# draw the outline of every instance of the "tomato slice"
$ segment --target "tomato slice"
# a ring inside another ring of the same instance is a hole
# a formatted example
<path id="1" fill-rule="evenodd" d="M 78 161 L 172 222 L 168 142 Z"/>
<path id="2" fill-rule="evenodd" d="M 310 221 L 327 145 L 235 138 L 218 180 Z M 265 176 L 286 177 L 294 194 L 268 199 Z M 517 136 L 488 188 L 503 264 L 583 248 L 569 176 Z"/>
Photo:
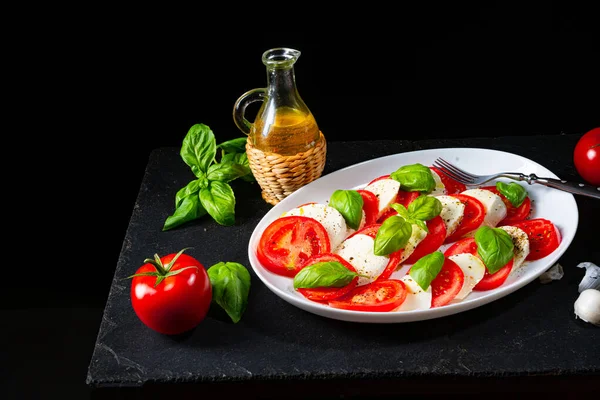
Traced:
<path id="1" fill-rule="evenodd" d="M 438 275 L 431 281 L 432 295 L 432 308 L 439 307 L 447 304 L 456 297 L 462 288 L 464 281 L 464 274 L 459 266 L 453 261 L 445 257 L 444 263 Z"/>
<path id="2" fill-rule="evenodd" d="M 389 261 L 385 268 L 382 272 L 375 280 L 386 280 L 390 277 L 392 273 L 396 271 L 400 263 L 404 249 L 401 249 L 388 255 Z M 375 224 L 367 225 L 355 232 L 348 236 L 347 240 L 357 234 L 363 234 L 375 239 L 377 232 L 381 225 L 382 224 L 376 223 Z"/>
<path id="3" fill-rule="evenodd" d="M 363 200 L 363 210 L 365 213 L 365 225 L 369 225 L 375 223 L 377 218 L 378 212 L 378 199 L 376 195 L 372 192 L 365 190 L 360 189 L 356 191 L 362 196 Z"/>
<path id="4" fill-rule="evenodd" d="M 502 220 L 498 224 L 498 226 L 509 225 L 525 220 L 529 215 L 531 208 L 531 201 L 529 197 L 526 197 L 522 204 L 518 207 L 513 206 L 511 202 L 501 193 L 497 190 L 496 186 L 487 186 L 480 188 L 483 189 L 488 190 L 500 196 L 506 206 L 507 210 L 507 216 Z"/>
<path id="5" fill-rule="evenodd" d="M 486 267 L 484 276 L 473 288 L 474 291 L 481 291 L 490 290 L 496 288 L 500 286 L 505 282 L 511 271 L 514 265 L 514 257 L 504 266 L 495 272 L 494 274 L 490 274 Z"/>
<path id="6" fill-rule="evenodd" d="M 257 249 L 257 257 L 263 266 L 272 272 L 280 275 L 292 277 L 301 269 L 310 258 L 319 254 L 330 252 L 330 242 L 327 232 L 321 223 L 312 218 L 301 216 L 286 216 L 274 220 L 265 230 L 261 236 Z"/>
<path id="7" fill-rule="evenodd" d="M 514 258 L 493 274 L 490 274 L 486 267 L 484 276 L 473 289 L 474 290 L 482 291 L 497 288 L 505 282 L 511 271 L 514 265 Z M 481 259 L 477 251 L 477 245 L 474 238 L 464 238 L 449 246 L 443 254 L 447 257 L 457 254 L 465 253 L 469 253 Z"/>
<path id="8" fill-rule="evenodd" d="M 338 299 L 329 301 L 329 305 L 335 308 L 360 311 L 383 312 L 390 311 L 400 306 L 406 298 L 407 294 L 406 286 L 401 280 L 391 279 L 385 280 L 377 280 L 366 285 L 359 286 L 354 289 L 344 296 Z"/>
<path id="9" fill-rule="evenodd" d="M 473 255 L 478 256 L 477 249 L 477 245 L 474 238 L 464 238 L 457 241 L 447 248 L 443 254 L 447 257 L 453 255 L 465 253 L 469 253 Z"/>
<path id="10" fill-rule="evenodd" d="M 471 196 L 460 194 L 453 194 L 451 196 L 456 198 L 462 202 L 465 206 L 464 214 L 462 219 L 455 231 L 451 235 L 446 238 L 445 243 L 456 241 L 466 234 L 479 228 L 483 222 L 486 214 L 484 205 L 477 199 Z"/>
<path id="11" fill-rule="evenodd" d="M 436 167 L 430 166 L 429 168 L 433 171 L 439 176 L 441 181 L 445 188 L 445 194 L 448 195 L 459 194 L 466 190 L 466 186 L 463 184 L 451 178 L 447 175 L 443 173 L 440 169 Z"/>
<path id="12" fill-rule="evenodd" d="M 443 244 L 446 237 L 446 228 L 442 218 L 437 216 L 426 222 L 429 232 L 426 236 L 417 246 L 413 252 L 404 263 L 413 264 L 422 257 L 435 251 Z"/>
<path id="13" fill-rule="evenodd" d="M 559 230 L 551 221 L 541 218 L 537 218 L 519 222 L 512 225 L 521 229 L 527 234 L 529 241 L 530 252 L 526 258 L 526 260 L 536 260 L 545 257 L 554 251 L 559 245 L 562 238 Z"/>
<path id="14" fill-rule="evenodd" d="M 315 301 L 324 302 L 338 298 L 346 294 L 356 287 L 358 282 L 358 277 L 355 277 L 349 284 L 343 287 L 331 287 L 309 288 L 300 288 L 296 290 L 307 298 Z M 319 262 L 337 261 L 353 272 L 356 272 L 355 268 L 340 256 L 334 253 L 324 253 L 311 258 L 306 262 L 305 267 Z"/>

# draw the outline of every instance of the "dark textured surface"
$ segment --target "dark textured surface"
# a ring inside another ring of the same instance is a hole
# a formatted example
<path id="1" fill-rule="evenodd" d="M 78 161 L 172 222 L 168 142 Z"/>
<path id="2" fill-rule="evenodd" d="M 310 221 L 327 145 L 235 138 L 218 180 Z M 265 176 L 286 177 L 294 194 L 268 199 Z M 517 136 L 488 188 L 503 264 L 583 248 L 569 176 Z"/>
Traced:
<path id="1" fill-rule="evenodd" d="M 164 220 L 172 211 L 176 191 L 194 177 L 181 159 L 177 148 L 158 148 L 151 154 L 125 238 L 89 368 L 87 383 L 96 390 L 111 387 L 138 387 L 164 383 L 229 384 L 252 384 L 254 388 L 262 382 L 343 381 L 343 385 L 380 379 L 420 380 L 430 378 L 444 379 L 552 376 L 555 385 L 561 377 L 598 377 L 600 373 L 600 330 L 573 318 L 573 307 L 583 270 L 575 267 L 580 261 L 599 260 L 599 246 L 591 234 L 597 226 L 600 208 L 597 200 L 577 197 L 580 214 L 579 228 L 573 243 L 559 261 L 566 271 L 563 279 L 544 285 L 536 281 L 501 299 L 467 312 L 432 320 L 405 324 L 361 324 L 328 319 L 300 310 L 273 294 L 253 273 L 247 255 L 247 244 L 254 227 L 271 207 L 261 200 L 259 186 L 241 181 L 232 182 L 237 201 L 235 226 L 221 227 L 209 218 L 203 218 L 168 232 L 160 231 Z M 207 268 L 220 261 L 235 261 L 246 265 L 253 276 L 248 308 L 239 324 L 233 324 L 215 305 L 206 319 L 192 332 L 180 338 L 158 335 L 141 324 L 131 308 L 127 276 L 133 273 L 147 256 L 172 252 L 192 246 L 188 253 L 202 261 Z M 476 147 L 496 149 L 522 155 L 540 163 L 564 179 L 579 180 L 571 161 L 573 148 L 580 135 L 557 135 L 459 140 L 340 142 L 329 143 L 325 174 L 356 163 L 400 152 L 441 147 Z"/>

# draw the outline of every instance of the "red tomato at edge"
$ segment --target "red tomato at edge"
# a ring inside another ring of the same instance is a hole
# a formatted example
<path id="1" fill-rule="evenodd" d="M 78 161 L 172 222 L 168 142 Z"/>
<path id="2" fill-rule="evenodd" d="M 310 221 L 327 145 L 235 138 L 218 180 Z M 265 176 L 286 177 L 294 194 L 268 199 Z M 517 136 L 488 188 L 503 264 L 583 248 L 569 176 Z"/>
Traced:
<path id="1" fill-rule="evenodd" d="M 134 311 L 142 322 L 150 328 L 162 334 L 173 335 L 182 333 L 190 330 L 197 326 L 207 315 L 212 299 L 212 287 L 207 273 L 203 265 L 193 257 L 185 254 L 181 254 L 170 269 L 172 271 L 188 267 L 197 267 L 195 268 L 188 268 L 178 274 L 167 277 L 155 287 L 157 276 L 134 276 L 131 283 L 131 300 Z M 145 263 L 135 273 L 137 274 L 157 271 L 151 263 Z M 173 253 L 159 258 L 165 267 L 177 255 Z"/>
<path id="2" fill-rule="evenodd" d="M 589 183 L 596 186 L 600 186 L 600 127 L 596 127 L 587 132 L 580 138 L 575 147 L 573 156 L 574 164 L 580 176 Z"/>

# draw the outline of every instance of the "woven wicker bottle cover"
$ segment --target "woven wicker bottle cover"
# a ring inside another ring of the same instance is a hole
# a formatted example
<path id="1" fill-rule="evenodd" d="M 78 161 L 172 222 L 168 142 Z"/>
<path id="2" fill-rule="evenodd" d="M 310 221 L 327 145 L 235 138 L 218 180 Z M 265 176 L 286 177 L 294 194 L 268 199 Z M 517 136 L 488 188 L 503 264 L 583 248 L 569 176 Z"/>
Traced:
<path id="1" fill-rule="evenodd" d="M 236 101 L 233 112 L 234 121 L 240 130 L 248 135 L 246 150 L 251 170 L 262 190 L 262 198 L 270 204 L 275 205 L 296 190 L 320 177 L 324 169 L 326 158 L 326 141 L 316 122 L 314 117 L 300 96 L 295 83 L 294 65 L 300 55 L 299 51 L 287 48 L 274 48 L 264 52 L 262 58 L 267 70 L 267 87 L 249 90 Z M 245 117 L 245 110 L 248 105 L 259 100 L 262 104 L 252 124 Z"/>

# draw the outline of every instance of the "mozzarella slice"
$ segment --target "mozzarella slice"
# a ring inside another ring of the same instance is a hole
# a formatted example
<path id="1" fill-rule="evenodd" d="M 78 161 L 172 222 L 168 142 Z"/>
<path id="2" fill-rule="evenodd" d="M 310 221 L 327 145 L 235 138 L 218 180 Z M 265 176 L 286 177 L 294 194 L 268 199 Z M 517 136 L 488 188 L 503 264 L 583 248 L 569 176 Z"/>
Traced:
<path id="1" fill-rule="evenodd" d="M 385 256 L 379 256 L 374 254 L 374 239 L 367 235 L 359 234 L 347 239 L 336 249 L 336 253 L 351 264 L 356 269 L 357 273 L 368 276 L 368 278 L 364 277 L 359 277 L 358 281 L 358 285 L 363 285 L 374 281 L 385 269 L 389 261 L 389 257 Z"/>
<path id="2" fill-rule="evenodd" d="M 530 246 L 528 237 L 526 233 L 521 229 L 517 227 L 511 226 L 501 226 L 500 228 L 504 230 L 511 236 L 514 246 L 514 253 L 513 268 L 511 272 L 513 271 L 523 264 L 524 261 L 530 251 Z"/>
<path id="3" fill-rule="evenodd" d="M 500 221 L 506 217 L 507 213 L 507 208 L 500 196 L 488 190 L 482 189 L 469 189 L 461 192 L 461 194 L 470 196 L 476 198 L 483 204 L 486 214 L 482 226 L 495 227 Z M 470 232 L 466 237 L 473 236 L 475 232 Z"/>
<path id="4" fill-rule="evenodd" d="M 370 184 L 365 187 L 364 190 L 367 190 L 375 194 L 378 199 L 378 218 L 389 208 L 391 204 L 395 202 L 398 192 L 400 188 L 400 183 L 393 179 L 381 179 Z"/>
<path id="5" fill-rule="evenodd" d="M 415 224 L 412 224 L 412 234 L 403 250 L 400 262 L 401 263 L 407 260 L 414 251 L 417 246 L 426 236 L 427 232 Z"/>
<path id="6" fill-rule="evenodd" d="M 309 217 L 315 219 L 323 225 L 327 232 L 330 240 L 331 250 L 336 249 L 346 237 L 348 230 L 348 228 L 344 218 L 340 212 L 334 208 L 329 206 L 317 203 L 312 203 L 295 208 L 283 214 L 282 216 L 291 216 L 295 215 Z"/>
<path id="7" fill-rule="evenodd" d="M 432 290 L 430 285 L 426 291 L 425 291 L 419 286 L 417 282 L 413 280 L 411 276 L 407 274 L 399 280 L 404 281 L 407 291 L 407 295 L 403 303 L 394 311 L 399 311 L 422 310 L 431 308 L 432 296 Z"/>
<path id="8" fill-rule="evenodd" d="M 450 236 L 457 228 L 462 220 L 464 215 L 465 205 L 461 201 L 454 197 L 446 195 L 436 196 L 436 197 L 442 204 L 442 210 L 440 216 L 445 224 L 446 230 L 446 237 Z"/>
<path id="9" fill-rule="evenodd" d="M 463 299 L 470 293 L 480 280 L 484 277 L 486 268 L 482 261 L 475 256 L 469 253 L 463 253 L 450 256 L 448 258 L 455 262 L 461 269 L 464 275 L 464 280 L 462 288 L 453 301 Z"/>
<path id="10" fill-rule="evenodd" d="M 434 180 L 436 184 L 435 188 L 433 189 L 431 193 L 428 194 L 431 196 L 438 196 L 445 195 L 446 193 L 445 185 L 442 182 L 440 177 L 435 171 L 431 170 L 432 175 Z"/>

